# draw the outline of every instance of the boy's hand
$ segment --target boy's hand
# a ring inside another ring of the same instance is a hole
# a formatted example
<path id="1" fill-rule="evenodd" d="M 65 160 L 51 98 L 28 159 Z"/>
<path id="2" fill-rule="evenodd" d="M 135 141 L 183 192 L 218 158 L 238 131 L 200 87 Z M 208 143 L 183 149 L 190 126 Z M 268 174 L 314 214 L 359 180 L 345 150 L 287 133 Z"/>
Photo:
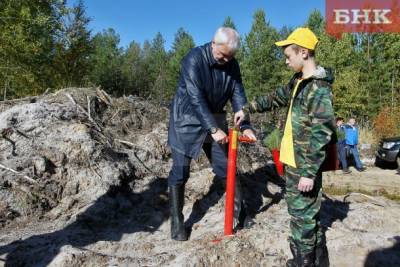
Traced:
<path id="1" fill-rule="evenodd" d="M 251 129 L 247 129 L 243 131 L 243 135 L 253 140 L 256 140 L 257 139 L 253 130 Z"/>
<path id="2" fill-rule="evenodd" d="M 303 177 L 301 177 L 298 184 L 298 190 L 302 192 L 310 192 L 313 188 L 314 184 L 314 180 L 309 178 Z"/>

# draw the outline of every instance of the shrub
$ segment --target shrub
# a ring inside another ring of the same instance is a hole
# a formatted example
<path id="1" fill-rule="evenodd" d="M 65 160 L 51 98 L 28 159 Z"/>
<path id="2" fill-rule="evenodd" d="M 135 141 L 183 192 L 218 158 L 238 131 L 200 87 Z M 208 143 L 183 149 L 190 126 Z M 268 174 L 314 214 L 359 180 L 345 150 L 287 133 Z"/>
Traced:
<path id="1" fill-rule="evenodd" d="M 370 131 L 372 130 L 366 127 L 359 127 L 359 143 L 362 144 L 377 144 L 379 140 L 380 139 L 377 139 L 374 133 L 374 132 Z"/>
<path id="2" fill-rule="evenodd" d="M 400 136 L 400 107 L 395 108 L 385 107 L 381 109 L 381 110 L 375 119 L 373 124 L 374 126 L 374 133 L 375 137 L 379 140 L 386 137 Z"/>
<path id="3" fill-rule="evenodd" d="M 280 149 L 281 137 L 280 130 L 276 128 L 264 139 L 264 143 L 271 151 L 275 149 Z"/>

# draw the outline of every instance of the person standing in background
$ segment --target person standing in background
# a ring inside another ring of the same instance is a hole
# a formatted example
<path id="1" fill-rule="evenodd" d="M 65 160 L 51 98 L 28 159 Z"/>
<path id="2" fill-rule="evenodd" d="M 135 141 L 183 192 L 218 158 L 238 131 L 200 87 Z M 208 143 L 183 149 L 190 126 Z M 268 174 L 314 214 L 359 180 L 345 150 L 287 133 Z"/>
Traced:
<path id="1" fill-rule="evenodd" d="M 344 118 L 342 117 L 337 117 L 336 120 L 337 132 L 337 136 L 338 140 L 337 145 L 338 154 L 340 163 L 342 168 L 343 174 L 348 174 L 352 172 L 348 169 L 347 157 L 346 150 L 346 138 L 344 122 Z"/>
<path id="2" fill-rule="evenodd" d="M 363 165 L 359 157 L 358 149 L 357 144 L 358 146 L 359 130 L 357 124 L 356 126 L 356 121 L 354 117 L 351 117 L 348 122 L 345 126 L 346 145 L 347 149 L 349 149 L 350 154 L 352 154 L 354 158 L 355 164 L 356 169 L 360 172 L 362 172 L 366 170 L 366 169 Z"/>

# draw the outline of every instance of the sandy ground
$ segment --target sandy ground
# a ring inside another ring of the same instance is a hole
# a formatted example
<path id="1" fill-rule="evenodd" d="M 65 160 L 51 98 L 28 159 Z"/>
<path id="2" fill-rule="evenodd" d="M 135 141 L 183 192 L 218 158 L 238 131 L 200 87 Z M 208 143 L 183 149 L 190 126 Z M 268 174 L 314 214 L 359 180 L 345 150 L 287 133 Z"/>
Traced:
<path id="1" fill-rule="evenodd" d="M 210 169 L 204 169 L 193 174 L 187 186 L 184 212 L 187 225 L 192 226 L 190 241 L 180 242 L 169 240 L 168 204 L 166 178 L 153 177 L 139 185 L 140 191 L 120 193 L 116 195 L 105 195 L 87 207 L 83 207 L 76 218 L 63 217 L 52 222 L 46 217 L 29 222 L 17 221 L 1 229 L 0 249 L 1 259 L 0 266 L 283 266 L 290 255 L 287 242 L 289 219 L 279 183 L 261 178 L 244 177 L 242 182 L 247 192 L 246 197 L 256 209 L 254 218 L 256 223 L 252 228 L 238 231 L 234 237 L 224 238 L 219 242 L 213 242 L 223 236 L 224 198 L 223 189 L 213 182 L 213 175 Z M 355 193 L 344 196 L 325 196 L 321 215 L 323 225 L 327 227 L 326 233 L 330 258 L 331 266 L 400 266 L 400 203 L 380 197 L 373 197 Z M 365 172 L 344 176 L 331 174 L 326 183 L 350 183 L 369 187 L 376 183 L 378 173 L 382 182 L 397 185 L 400 177 L 395 170 L 383 170 L 371 167 Z M 211 185 L 214 189 L 209 192 Z"/>
<path id="2" fill-rule="evenodd" d="M 225 199 L 223 182 L 216 180 L 203 154 L 199 161 L 193 161 L 191 177 L 186 187 L 184 213 L 187 227 L 191 233 L 189 241 L 179 242 L 170 240 L 167 177 L 172 162 L 167 144 L 167 108 L 132 96 L 113 99 L 98 90 L 79 88 L 69 88 L 50 95 L 15 101 L 0 104 L 0 132 L 5 137 L 0 139 L 0 163 L 15 172 L 0 167 L 0 266 L 224 266 L 283 266 L 290 255 L 287 239 L 289 232 L 289 218 L 283 194 L 284 180 L 276 176 L 269 152 L 260 142 L 250 146 L 240 145 L 238 164 L 240 177 L 249 213 L 256 223 L 250 228 L 237 231 L 233 237 L 223 238 L 224 204 Z M 400 196 L 400 176 L 396 171 L 369 167 L 367 171 L 360 173 L 354 170 L 351 175 L 344 175 L 339 171 L 324 174 L 324 185 L 326 189 L 321 210 L 321 221 L 326 230 L 331 266 L 400 266 L 400 202 L 387 199 L 383 196 Z M 251 120 L 256 125 L 263 125 L 263 116 Z"/>

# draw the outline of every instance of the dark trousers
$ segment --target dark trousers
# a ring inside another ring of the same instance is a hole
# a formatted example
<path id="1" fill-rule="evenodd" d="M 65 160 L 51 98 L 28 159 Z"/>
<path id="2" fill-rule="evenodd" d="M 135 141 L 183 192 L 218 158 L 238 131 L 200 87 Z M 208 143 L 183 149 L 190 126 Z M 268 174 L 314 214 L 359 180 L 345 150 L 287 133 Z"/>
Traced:
<path id="1" fill-rule="evenodd" d="M 338 143 L 337 145 L 338 151 L 339 160 L 341 164 L 343 170 L 349 169 L 348 168 L 347 158 L 346 151 L 346 146 L 347 145 Z"/>
<path id="2" fill-rule="evenodd" d="M 218 176 L 222 178 L 226 178 L 227 164 L 227 144 L 219 144 L 214 141 L 210 135 L 206 139 L 202 148 L 210 162 L 214 173 Z M 180 184 L 185 184 L 190 176 L 190 165 L 192 158 L 187 156 L 172 149 L 172 155 L 173 163 L 168 179 L 168 185 L 172 186 Z"/>
<path id="3" fill-rule="evenodd" d="M 363 168 L 363 165 L 360 159 L 358 151 L 357 145 L 347 145 L 350 150 L 350 152 L 353 156 L 355 163 L 357 169 L 359 170 Z"/>

